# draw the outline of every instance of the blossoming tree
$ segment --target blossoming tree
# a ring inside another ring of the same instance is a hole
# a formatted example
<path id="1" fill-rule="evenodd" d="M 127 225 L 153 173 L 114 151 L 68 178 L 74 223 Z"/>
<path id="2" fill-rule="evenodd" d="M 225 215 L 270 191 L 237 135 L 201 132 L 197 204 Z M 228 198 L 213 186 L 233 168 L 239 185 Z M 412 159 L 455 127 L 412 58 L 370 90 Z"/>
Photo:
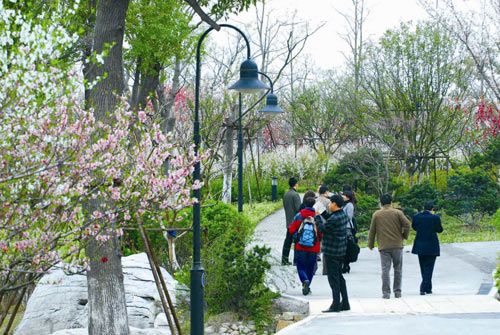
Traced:
<path id="1" fill-rule="evenodd" d="M 7 9 L 0 3 L 0 145 L 0 301 L 9 291 L 14 291 L 36 281 L 41 275 L 59 262 L 72 269 L 78 266 L 92 270 L 119 270 L 118 277 L 122 276 L 117 242 L 124 225 L 134 225 L 146 212 L 152 219 L 163 220 L 192 203 L 188 181 L 196 159 L 191 150 L 182 149 L 160 130 L 160 125 L 149 119 L 144 111 L 131 113 L 116 90 L 103 92 L 110 74 L 103 71 L 108 60 L 97 51 L 93 66 L 97 69 L 91 82 L 85 82 L 92 90 L 93 102 L 105 100 L 104 104 L 94 104 L 95 109 L 86 110 L 83 105 L 84 81 L 78 70 L 64 61 L 65 52 L 77 37 L 70 35 L 58 25 L 58 14 L 47 14 L 43 21 L 29 18 L 19 11 Z M 169 161 L 169 172 L 166 176 L 162 170 L 165 161 Z M 125 298 L 116 296 L 117 304 Z M 89 296 L 93 286 L 89 282 Z"/>

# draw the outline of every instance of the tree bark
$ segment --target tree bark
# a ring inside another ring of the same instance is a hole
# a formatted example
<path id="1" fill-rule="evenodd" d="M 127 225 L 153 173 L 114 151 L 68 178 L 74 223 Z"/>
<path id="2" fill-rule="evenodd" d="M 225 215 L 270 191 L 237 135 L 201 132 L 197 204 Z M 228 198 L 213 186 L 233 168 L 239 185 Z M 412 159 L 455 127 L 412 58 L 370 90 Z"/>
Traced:
<path id="1" fill-rule="evenodd" d="M 120 250 L 117 238 L 115 238 L 103 243 L 98 242 L 91 237 L 85 251 L 90 263 L 90 269 L 87 273 L 89 312 L 89 335 L 128 335 L 129 333 Z M 100 0 L 97 7 L 92 51 L 99 54 L 107 50 L 107 55 L 104 59 L 104 63 L 93 67 L 88 73 L 88 79 L 90 83 L 97 78 L 101 78 L 91 91 L 89 95 L 88 105 L 94 108 L 94 115 L 96 119 L 105 122 L 112 122 L 112 114 L 119 98 L 122 94 L 125 86 L 123 73 L 122 52 L 126 13 L 128 8 L 128 0 Z M 89 214 L 99 207 L 103 199 L 96 199 L 84 204 Z M 101 222 L 101 227 L 105 226 L 105 222 Z"/>
<path id="2" fill-rule="evenodd" d="M 222 201 L 225 203 L 231 203 L 232 193 L 232 186 L 233 166 L 234 154 L 233 149 L 234 145 L 233 141 L 234 137 L 234 132 L 233 125 L 237 111 L 237 105 L 232 110 L 231 114 L 226 121 L 227 127 L 225 135 L 224 160 L 223 178 Z"/>

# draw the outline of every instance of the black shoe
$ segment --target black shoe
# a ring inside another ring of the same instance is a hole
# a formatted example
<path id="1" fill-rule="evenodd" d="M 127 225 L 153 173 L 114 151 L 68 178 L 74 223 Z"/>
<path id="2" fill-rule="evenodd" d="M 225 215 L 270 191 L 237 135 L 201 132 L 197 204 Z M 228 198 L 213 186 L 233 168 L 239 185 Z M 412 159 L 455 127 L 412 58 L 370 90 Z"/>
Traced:
<path id="1" fill-rule="evenodd" d="M 324 310 L 321 312 L 326 313 L 337 313 L 341 311 L 341 309 L 337 308 L 332 304 L 327 310 Z"/>
<path id="2" fill-rule="evenodd" d="M 425 291 L 426 294 L 432 294 L 432 291 Z"/>
<path id="3" fill-rule="evenodd" d="M 426 292 L 420 291 L 420 295 L 426 295 Z"/>
<path id="4" fill-rule="evenodd" d="M 285 266 L 291 265 L 290 261 L 286 259 L 283 259 L 281 263 L 284 267 Z"/>
<path id="5" fill-rule="evenodd" d="M 348 301 L 346 302 L 342 301 L 341 306 L 341 308 L 339 308 L 343 311 L 347 311 L 350 310 L 350 305 Z"/>
<path id="6" fill-rule="evenodd" d="M 302 290 L 303 295 L 306 295 L 310 293 L 310 289 L 309 287 L 310 283 L 309 280 L 305 280 L 303 283 Z"/>

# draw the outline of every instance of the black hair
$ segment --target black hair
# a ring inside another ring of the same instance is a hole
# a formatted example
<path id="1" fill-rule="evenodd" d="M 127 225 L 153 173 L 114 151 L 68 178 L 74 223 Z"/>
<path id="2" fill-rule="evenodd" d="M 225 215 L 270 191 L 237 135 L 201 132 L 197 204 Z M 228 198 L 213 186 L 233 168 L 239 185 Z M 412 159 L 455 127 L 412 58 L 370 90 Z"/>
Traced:
<path id="1" fill-rule="evenodd" d="M 327 192 L 328 192 L 328 186 L 325 185 L 321 185 L 319 188 L 318 192 L 320 193 L 318 194 L 323 194 Z"/>
<path id="2" fill-rule="evenodd" d="M 310 197 L 314 199 L 316 198 L 316 193 L 313 191 L 311 190 L 309 190 L 305 192 L 303 199 L 303 203 L 305 204 L 305 199 Z"/>
<path id="3" fill-rule="evenodd" d="M 342 192 L 346 192 L 348 191 L 352 192 L 353 190 L 351 186 L 352 185 L 346 184 L 345 183 L 342 187 Z"/>
<path id="4" fill-rule="evenodd" d="M 307 207 L 313 207 L 316 201 L 314 197 L 305 197 L 303 202 L 306 208 Z"/>
<path id="5" fill-rule="evenodd" d="M 382 194 L 380 197 L 380 201 L 381 205 L 387 205 L 392 203 L 392 196 L 390 194 L 386 193 L 387 194 Z"/>
<path id="6" fill-rule="evenodd" d="M 335 194 L 329 198 L 332 203 L 334 203 L 340 208 L 342 208 L 344 205 L 344 201 L 341 195 L 339 194 Z"/>
<path id="7" fill-rule="evenodd" d="M 292 188 L 298 183 L 298 181 L 295 177 L 291 177 L 288 182 L 288 183 L 291 189 Z"/>
<path id="8" fill-rule="evenodd" d="M 345 195 L 349 200 L 345 202 L 350 202 L 354 204 L 356 203 L 356 200 L 354 192 L 350 191 L 345 191 L 344 190 L 343 195 Z"/>
<path id="9" fill-rule="evenodd" d="M 430 211 L 434 209 L 435 207 L 435 205 L 433 201 L 426 201 L 424 204 L 424 210 L 426 210 Z"/>

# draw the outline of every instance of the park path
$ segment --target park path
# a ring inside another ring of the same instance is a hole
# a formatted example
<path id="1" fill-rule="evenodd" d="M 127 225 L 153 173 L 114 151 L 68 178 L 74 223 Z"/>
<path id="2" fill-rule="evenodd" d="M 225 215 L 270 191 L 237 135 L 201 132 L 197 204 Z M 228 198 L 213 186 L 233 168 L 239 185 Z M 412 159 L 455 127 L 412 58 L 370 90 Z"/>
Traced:
<path id="1" fill-rule="evenodd" d="M 446 244 L 441 245 L 441 256 L 437 260 L 433 278 L 433 295 L 419 296 L 420 274 L 417 256 L 410 253 L 411 246 L 405 246 L 403 260 L 403 299 L 381 299 L 380 262 L 378 252 L 362 248 L 358 262 L 351 264 L 351 272 L 345 276 L 352 310 L 348 312 L 328 314 L 320 313 L 331 304 L 331 292 L 326 276 L 322 276 L 322 263 L 318 262 L 318 270 L 311 286 L 312 295 L 302 296 L 300 283 L 294 266 L 281 266 L 281 249 L 286 230 L 284 212 L 282 208 L 266 218 L 257 226 L 254 236 L 254 244 L 263 244 L 271 248 L 271 260 L 272 266 L 267 279 L 268 284 L 286 295 L 308 301 L 310 308 L 310 317 L 303 321 L 288 327 L 278 333 L 285 335 L 290 334 L 297 335 L 315 332 L 319 335 L 324 334 L 338 334 L 327 326 L 331 323 L 338 326 L 341 319 L 346 328 L 338 327 L 339 334 L 351 334 L 349 324 L 358 324 L 368 316 L 375 321 L 366 325 L 366 330 L 377 335 L 377 321 L 382 324 L 388 322 L 399 322 L 409 315 L 420 317 L 424 323 L 431 319 L 438 325 L 456 318 L 455 323 L 463 322 L 460 334 L 470 334 L 467 330 L 484 327 L 476 330 L 486 331 L 491 323 L 497 324 L 496 332 L 500 327 L 500 303 L 491 296 L 493 284 L 492 275 L 500 249 L 500 241 Z M 436 334 L 447 334 L 446 330 L 436 327 Z M 352 334 L 359 332 L 360 327 L 353 327 Z M 420 330 L 407 334 L 421 334 Z M 291 251 L 290 260 L 294 257 Z M 380 334 L 385 330 L 382 326 Z"/>

